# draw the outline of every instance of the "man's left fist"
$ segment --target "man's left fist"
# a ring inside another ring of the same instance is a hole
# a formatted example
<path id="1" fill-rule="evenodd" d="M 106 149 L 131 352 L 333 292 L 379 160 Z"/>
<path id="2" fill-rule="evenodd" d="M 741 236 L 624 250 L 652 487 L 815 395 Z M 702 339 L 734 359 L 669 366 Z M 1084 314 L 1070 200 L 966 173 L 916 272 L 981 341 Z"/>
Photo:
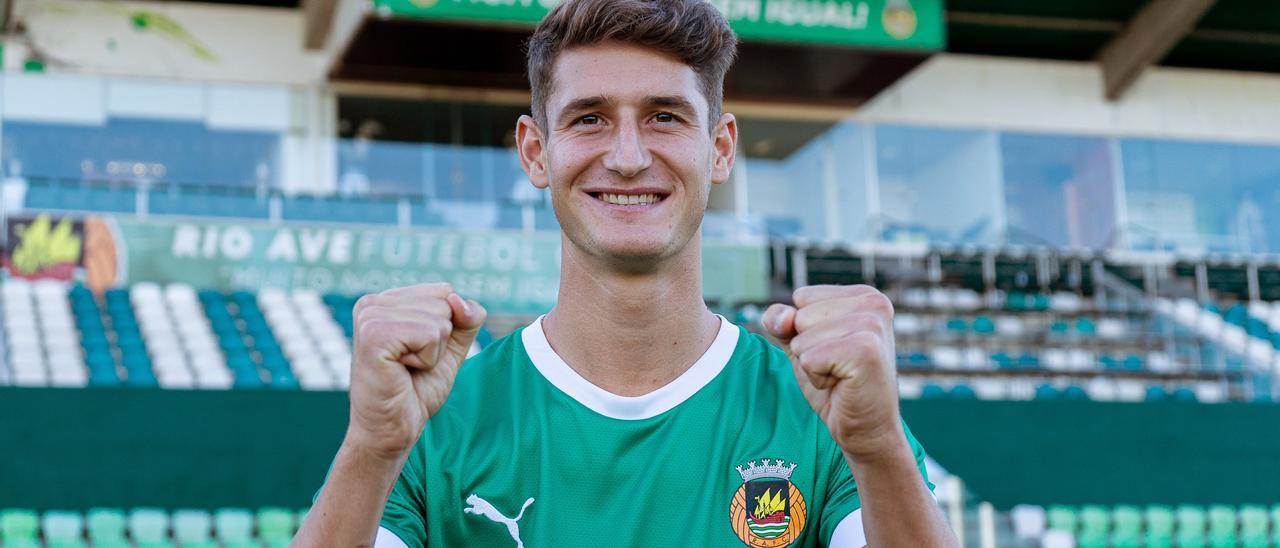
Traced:
<path id="1" fill-rule="evenodd" d="M 793 295 L 794 307 L 778 303 L 768 308 L 761 318 L 766 331 L 778 339 L 791 360 L 794 373 L 807 400 L 827 426 L 835 441 L 855 460 L 873 458 L 905 442 L 898 406 L 895 345 L 892 331 L 894 311 L 890 300 L 875 288 L 863 285 L 850 286 L 821 285 L 798 288 Z"/>

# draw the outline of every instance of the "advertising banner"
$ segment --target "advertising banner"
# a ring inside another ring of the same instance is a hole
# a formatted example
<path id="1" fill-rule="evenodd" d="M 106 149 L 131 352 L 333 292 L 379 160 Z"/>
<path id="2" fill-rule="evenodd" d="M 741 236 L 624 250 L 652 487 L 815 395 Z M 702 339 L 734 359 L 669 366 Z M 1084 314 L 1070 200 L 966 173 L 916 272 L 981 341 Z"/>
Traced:
<path id="1" fill-rule="evenodd" d="M 943 0 L 711 0 L 742 39 L 757 41 L 779 41 L 833 45 L 938 50 L 944 47 Z M 559 0 L 375 0 L 375 6 L 381 12 L 400 16 L 427 19 L 508 23 L 533 26 L 556 4 Z"/>
<path id="2" fill-rule="evenodd" d="M 222 290 L 274 288 L 289 289 L 308 288 L 321 293 L 362 294 L 411 284 L 444 281 L 452 283 L 460 294 L 476 299 L 492 311 L 508 313 L 544 313 L 554 305 L 559 280 L 560 238 L 559 232 L 472 231 L 336 225 L 279 224 L 203 220 L 167 221 L 118 218 L 113 221 L 122 243 L 127 281 L 180 282 Z M 708 298 L 726 303 L 767 298 L 766 258 L 764 245 L 706 242 L 704 246 L 704 292 Z"/>

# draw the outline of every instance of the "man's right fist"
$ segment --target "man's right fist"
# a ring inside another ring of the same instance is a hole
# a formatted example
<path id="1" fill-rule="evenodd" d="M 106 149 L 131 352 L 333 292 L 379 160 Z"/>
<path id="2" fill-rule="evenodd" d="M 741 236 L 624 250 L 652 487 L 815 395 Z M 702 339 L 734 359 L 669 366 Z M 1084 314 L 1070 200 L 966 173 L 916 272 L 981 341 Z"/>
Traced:
<path id="1" fill-rule="evenodd" d="M 440 409 L 450 392 L 458 370 L 486 317 L 486 311 L 474 300 L 463 301 L 446 282 L 397 288 L 360 297 L 353 310 L 353 363 L 351 368 L 349 442 L 387 457 L 401 457 L 416 443 L 428 419 Z"/>

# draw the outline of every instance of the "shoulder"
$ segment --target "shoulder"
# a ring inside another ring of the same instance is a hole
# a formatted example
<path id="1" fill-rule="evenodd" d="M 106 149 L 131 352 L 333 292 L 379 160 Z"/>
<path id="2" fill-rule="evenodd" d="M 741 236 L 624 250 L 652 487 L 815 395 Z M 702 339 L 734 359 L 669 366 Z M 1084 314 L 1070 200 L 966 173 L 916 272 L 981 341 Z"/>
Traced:
<path id="1" fill-rule="evenodd" d="M 734 385 L 729 388 L 729 393 L 745 394 L 753 403 L 769 405 L 757 406 L 761 409 L 771 409 L 778 414 L 778 419 L 788 419 L 805 422 L 817 421 L 817 416 L 804 398 L 794 374 L 790 360 L 784 351 L 759 334 L 740 327 L 740 339 L 733 357 L 727 368 L 727 381 Z"/>
<path id="2" fill-rule="evenodd" d="M 494 395 L 514 392 L 527 382 L 528 368 L 524 367 L 528 359 L 524 351 L 520 336 L 523 329 L 518 329 L 491 343 L 480 352 L 464 361 L 459 370 L 446 402 L 435 416 L 428 421 L 428 426 L 445 424 L 461 420 L 465 423 L 476 420 L 481 414 L 499 412 L 502 403 L 510 400 Z"/>

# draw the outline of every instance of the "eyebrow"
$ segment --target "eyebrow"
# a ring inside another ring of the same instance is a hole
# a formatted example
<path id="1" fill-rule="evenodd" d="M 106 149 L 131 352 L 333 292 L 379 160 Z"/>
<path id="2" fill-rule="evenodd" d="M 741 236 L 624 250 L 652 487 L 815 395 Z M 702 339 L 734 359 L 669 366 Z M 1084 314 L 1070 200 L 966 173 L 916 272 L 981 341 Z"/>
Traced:
<path id="1" fill-rule="evenodd" d="M 563 126 L 584 112 L 596 110 L 602 107 L 611 107 L 616 105 L 617 101 L 612 97 L 600 95 L 576 98 L 570 101 L 562 108 L 557 119 L 557 125 Z M 653 96 L 646 96 L 641 103 L 647 107 L 661 107 L 684 115 L 694 121 L 696 109 L 691 101 L 679 95 L 657 95 Z"/>

